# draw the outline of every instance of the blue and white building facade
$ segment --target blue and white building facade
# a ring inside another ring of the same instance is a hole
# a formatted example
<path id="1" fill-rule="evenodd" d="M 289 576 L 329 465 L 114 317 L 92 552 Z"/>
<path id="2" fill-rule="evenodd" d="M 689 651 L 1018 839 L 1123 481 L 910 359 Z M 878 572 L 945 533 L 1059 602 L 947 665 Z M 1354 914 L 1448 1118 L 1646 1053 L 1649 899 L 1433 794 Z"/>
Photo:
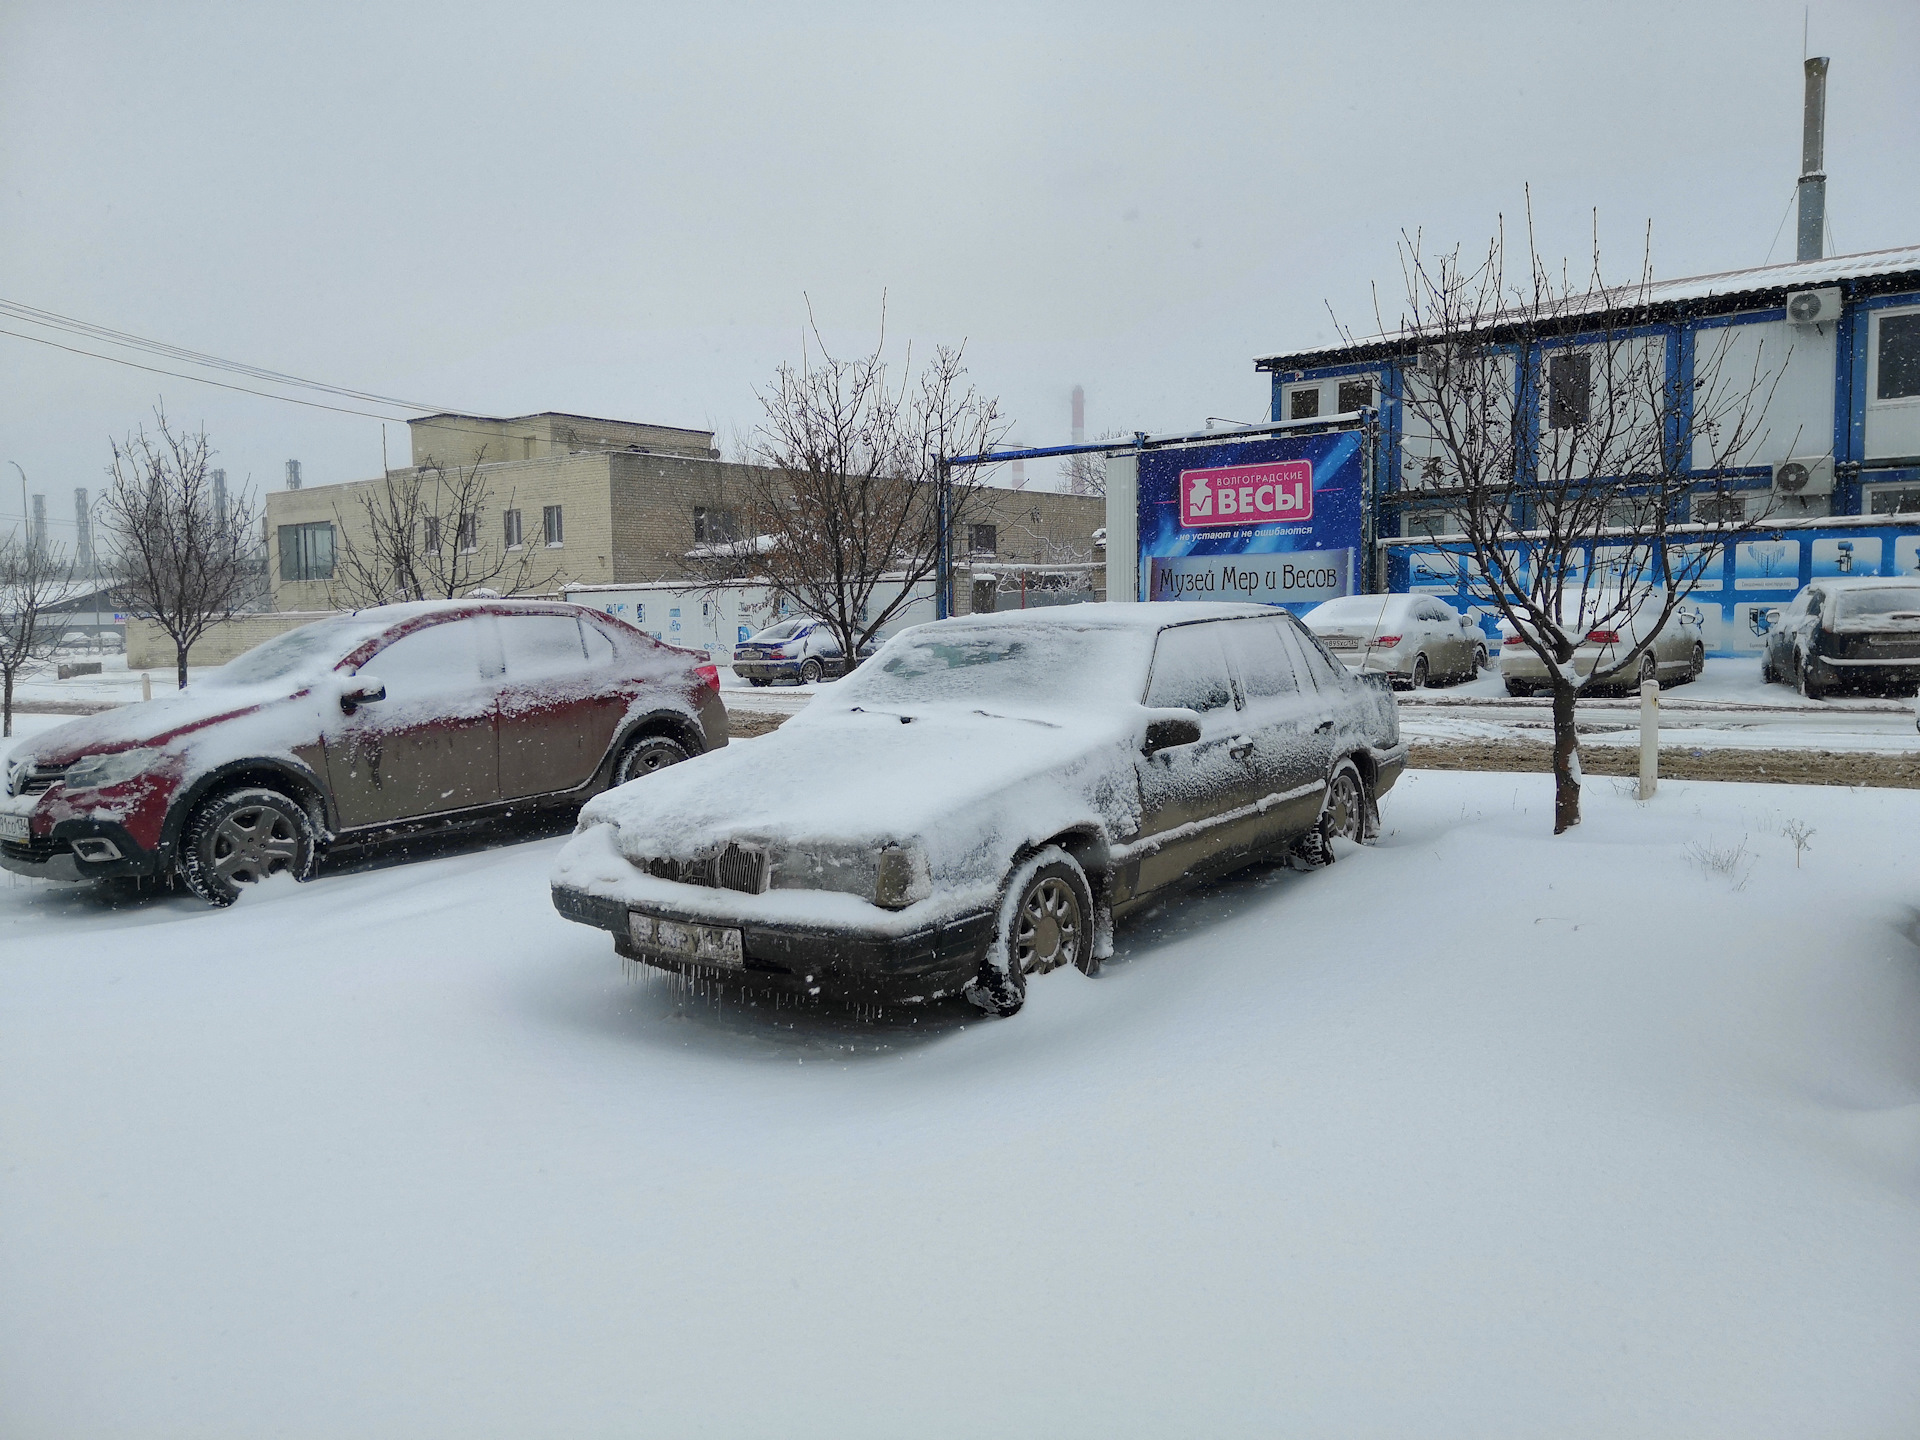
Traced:
<path id="1" fill-rule="evenodd" d="M 1675 393 L 1692 393 L 1696 355 L 1728 375 L 1757 370 L 1778 376 L 1756 437 L 1726 475 L 1746 516 L 1766 515 L 1765 529 L 1738 537 L 1693 590 L 1714 654 L 1757 653 L 1769 609 L 1785 606 L 1813 577 L 1836 574 L 1920 575 L 1920 246 L 1663 282 L 1651 288 L 1652 321 L 1643 342 L 1663 347 Z M 1400 404 L 1419 357 L 1392 338 L 1332 348 L 1276 354 L 1255 363 L 1271 376 L 1272 421 L 1292 421 L 1372 409 L 1379 415 L 1366 485 L 1371 554 L 1354 588 L 1425 592 L 1447 599 L 1491 628 L 1490 612 L 1475 602 L 1445 535 L 1455 527 L 1420 494 L 1417 478 L 1422 436 Z M 1703 505 L 1686 519 L 1706 525 L 1733 518 Z M 1717 489 L 1702 471 L 1701 500 Z M 1514 376 L 1537 372 L 1538 360 Z"/>

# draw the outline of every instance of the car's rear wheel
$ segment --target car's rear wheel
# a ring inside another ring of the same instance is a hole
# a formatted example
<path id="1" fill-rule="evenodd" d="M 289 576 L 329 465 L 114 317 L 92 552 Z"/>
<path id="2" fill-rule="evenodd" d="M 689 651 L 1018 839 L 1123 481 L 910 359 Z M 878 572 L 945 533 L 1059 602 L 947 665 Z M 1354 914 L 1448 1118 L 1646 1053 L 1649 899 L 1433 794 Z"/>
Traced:
<path id="1" fill-rule="evenodd" d="M 313 821 L 303 806 L 287 795 L 266 789 L 251 788 L 232 791 L 203 803 L 187 824 L 176 867 L 191 892 L 219 908 L 236 902 L 245 887 L 277 874 L 289 874 L 300 881 L 311 877 L 316 851 Z"/>
<path id="2" fill-rule="evenodd" d="M 1016 868 L 998 908 L 995 937 L 975 978 L 965 988 L 966 999 L 991 1016 L 1011 1016 L 1023 1006 L 1028 977 L 1072 964 L 1086 971 L 1092 968 L 1093 904 L 1090 886 L 1080 865 L 1058 847 L 1049 846 Z"/>
<path id="3" fill-rule="evenodd" d="M 1635 687 L 1636 691 L 1648 681 L 1658 683 L 1658 664 L 1653 652 L 1649 650 L 1642 654 L 1639 662 Z"/>
<path id="4" fill-rule="evenodd" d="M 1704 645 L 1696 641 L 1685 682 L 1690 683 L 1698 680 L 1704 671 L 1705 660 Z"/>
<path id="5" fill-rule="evenodd" d="M 1410 677 L 1409 688 L 1415 690 L 1423 689 L 1427 686 L 1429 675 L 1429 666 L 1427 658 L 1424 653 L 1417 656 Z"/>
<path id="6" fill-rule="evenodd" d="M 612 784 L 622 785 L 688 759 L 690 753 L 682 743 L 669 736 L 658 734 L 645 734 L 636 737 L 625 746 L 615 764 Z"/>
<path id="7" fill-rule="evenodd" d="M 749 684 L 754 687 L 763 687 L 770 682 L 764 677 L 749 677 Z"/>
<path id="8" fill-rule="evenodd" d="M 1511 678 L 1507 678 L 1504 683 L 1508 694 L 1512 697 L 1522 698 L 1534 695 L 1534 686 L 1529 682 Z"/>
<path id="9" fill-rule="evenodd" d="M 1342 760 L 1329 780 L 1318 819 L 1313 829 L 1293 844 L 1290 857 L 1295 868 L 1319 868 L 1333 863 L 1335 856 L 1331 843 L 1336 838 L 1365 843 L 1370 839 L 1369 800 L 1365 782 L 1352 760 Z"/>
<path id="10" fill-rule="evenodd" d="M 818 659 L 808 659 L 802 663 L 799 673 L 799 680 L 801 684 L 810 685 L 819 683 L 824 678 L 824 667 Z"/>

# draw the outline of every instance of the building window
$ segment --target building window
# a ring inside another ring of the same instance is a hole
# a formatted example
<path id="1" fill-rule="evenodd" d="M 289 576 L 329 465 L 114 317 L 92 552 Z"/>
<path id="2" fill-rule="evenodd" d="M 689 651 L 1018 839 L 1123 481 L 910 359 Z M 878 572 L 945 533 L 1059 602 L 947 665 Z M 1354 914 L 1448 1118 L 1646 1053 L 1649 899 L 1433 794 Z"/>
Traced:
<path id="1" fill-rule="evenodd" d="M 969 545 L 969 553 L 978 556 L 991 556 L 997 554 L 997 537 L 995 524 L 973 524 L 968 527 Z"/>
<path id="2" fill-rule="evenodd" d="M 474 553 L 478 550 L 477 537 L 477 515 L 469 513 L 459 517 L 458 530 L 459 548 L 462 553 Z"/>
<path id="3" fill-rule="evenodd" d="M 426 554 L 437 554 L 441 547 L 442 533 L 440 516 L 426 516 L 423 523 L 423 547 Z"/>
<path id="4" fill-rule="evenodd" d="M 545 544 L 550 547 L 558 547 L 564 543 L 564 535 L 562 505 L 551 505 L 543 508 L 543 524 Z"/>
<path id="5" fill-rule="evenodd" d="M 504 542 L 507 549 L 512 550 L 521 548 L 523 541 L 522 518 L 519 509 L 511 509 L 504 512 L 503 519 Z"/>
<path id="6" fill-rule="evenodd" d="M 1878 334 L 1876 399 L 1887 400 L 1920 397 L 1920 312 L 1879 316 Z"/>
<path id="7" fill-rule="evenodd" d="M 1867 512 L 1872 515 L 1899 515 L 1920 513 L 1920 485 L 1885 485 L 1866 487 Z"/>
<path id="8" fill-rule="evenodd" d="M 334 527 L 329 521 L 277 527 L 282 582 L 330 580 L 334 572 Z"/>
<path id="9" fill-rule="evenodd" d="M 1318 386 L 1307 386 L 1291 391 L 1289 418 L 1295 420 L 1316 418 L 1319 414 L 1320 395 Z"/>
<path id="10" fill-rule="evenodd" d="M 1736 495 L 1702 495 L 1694 498 L 1691 508 L 1693 521 L 1700 523 L 1740 524 L 1746 520 L 1747 501 L 1745 497 Z"/>
<path id="11" fill-rule="evenodd" d="M 1340 382 L 1338 389 L 1338 412 L 1343 413 L 1357 412 L 1373 405 L 1374 387 L 1372 377 L 1360 377 Z"/>
<path id="12" fill-rule="evenodd" d="M 1584 354 L 1558 354 L 1548 358 L 1548 424 L 1552 429 L 1571 428 L 1585 425 L 1590 417 L 1592 357 Z"/>
<path id="13" fill-rule="evenodd" d="M 716 507 L 694 506 L 693 510 L 694 538 L 696 543 L 707 544 L 724 543 L 736 540 L 735 518 L 730 511 Z"/>

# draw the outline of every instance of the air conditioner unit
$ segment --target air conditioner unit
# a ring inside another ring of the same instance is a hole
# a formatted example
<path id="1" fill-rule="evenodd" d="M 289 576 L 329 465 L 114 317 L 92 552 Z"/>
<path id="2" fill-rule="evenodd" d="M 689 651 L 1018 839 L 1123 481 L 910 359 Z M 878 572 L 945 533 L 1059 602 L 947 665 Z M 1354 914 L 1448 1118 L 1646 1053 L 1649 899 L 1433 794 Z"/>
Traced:
<path id="1" fill-rule="evenodd" d="M 1776 495 L 1791 498 L 1831 495 L 1834 482 L 1834 464 L 1831 456 L 1790 459 L 1773 467 L 1772 488 Z"/>
<path id="2" fill-rule="evenodd" d="M 1787 316 L 1792 324 L 1800 326 L 1817 326 L 1835 322 L 1840 317 L 1841 293 L 1837 287 L 1788 293 L 1786 306 Z"/>

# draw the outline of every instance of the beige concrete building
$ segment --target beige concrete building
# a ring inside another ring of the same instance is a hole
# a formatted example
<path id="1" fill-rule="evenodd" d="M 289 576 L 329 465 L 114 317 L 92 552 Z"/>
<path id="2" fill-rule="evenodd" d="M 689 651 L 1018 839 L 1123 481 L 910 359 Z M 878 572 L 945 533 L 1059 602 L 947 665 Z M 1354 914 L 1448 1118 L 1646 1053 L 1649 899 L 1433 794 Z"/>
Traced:
<path id="1" fill-rule="evenodd" d="M 736 537 L 735 515 L 743 511 L 748 468 L 719 460 L 711 432 L 547 412 L 507 419 L 442 414 L 411 422 L 413 469 L 476 470 L 486 489 L 479 516 L 462 545 L 480 575 L 505 560 L 526 589 L 555 590 L 568 583 L 593 586 L 679 579 L 689 575 L 688 552 Z M 342 564 L 348 547 L 369 549 L 365 500 L 378 494 L 379 481 L 367 480 L 268 493 L 266 518 L 274 610 L 334 610 L 354 603 Z M 1099 498 L 992 489 L 980 495 L 955 540 L 956 561 L 1011 564 L 1094 558 L 1093 533 L 1105 520 Z"/>

